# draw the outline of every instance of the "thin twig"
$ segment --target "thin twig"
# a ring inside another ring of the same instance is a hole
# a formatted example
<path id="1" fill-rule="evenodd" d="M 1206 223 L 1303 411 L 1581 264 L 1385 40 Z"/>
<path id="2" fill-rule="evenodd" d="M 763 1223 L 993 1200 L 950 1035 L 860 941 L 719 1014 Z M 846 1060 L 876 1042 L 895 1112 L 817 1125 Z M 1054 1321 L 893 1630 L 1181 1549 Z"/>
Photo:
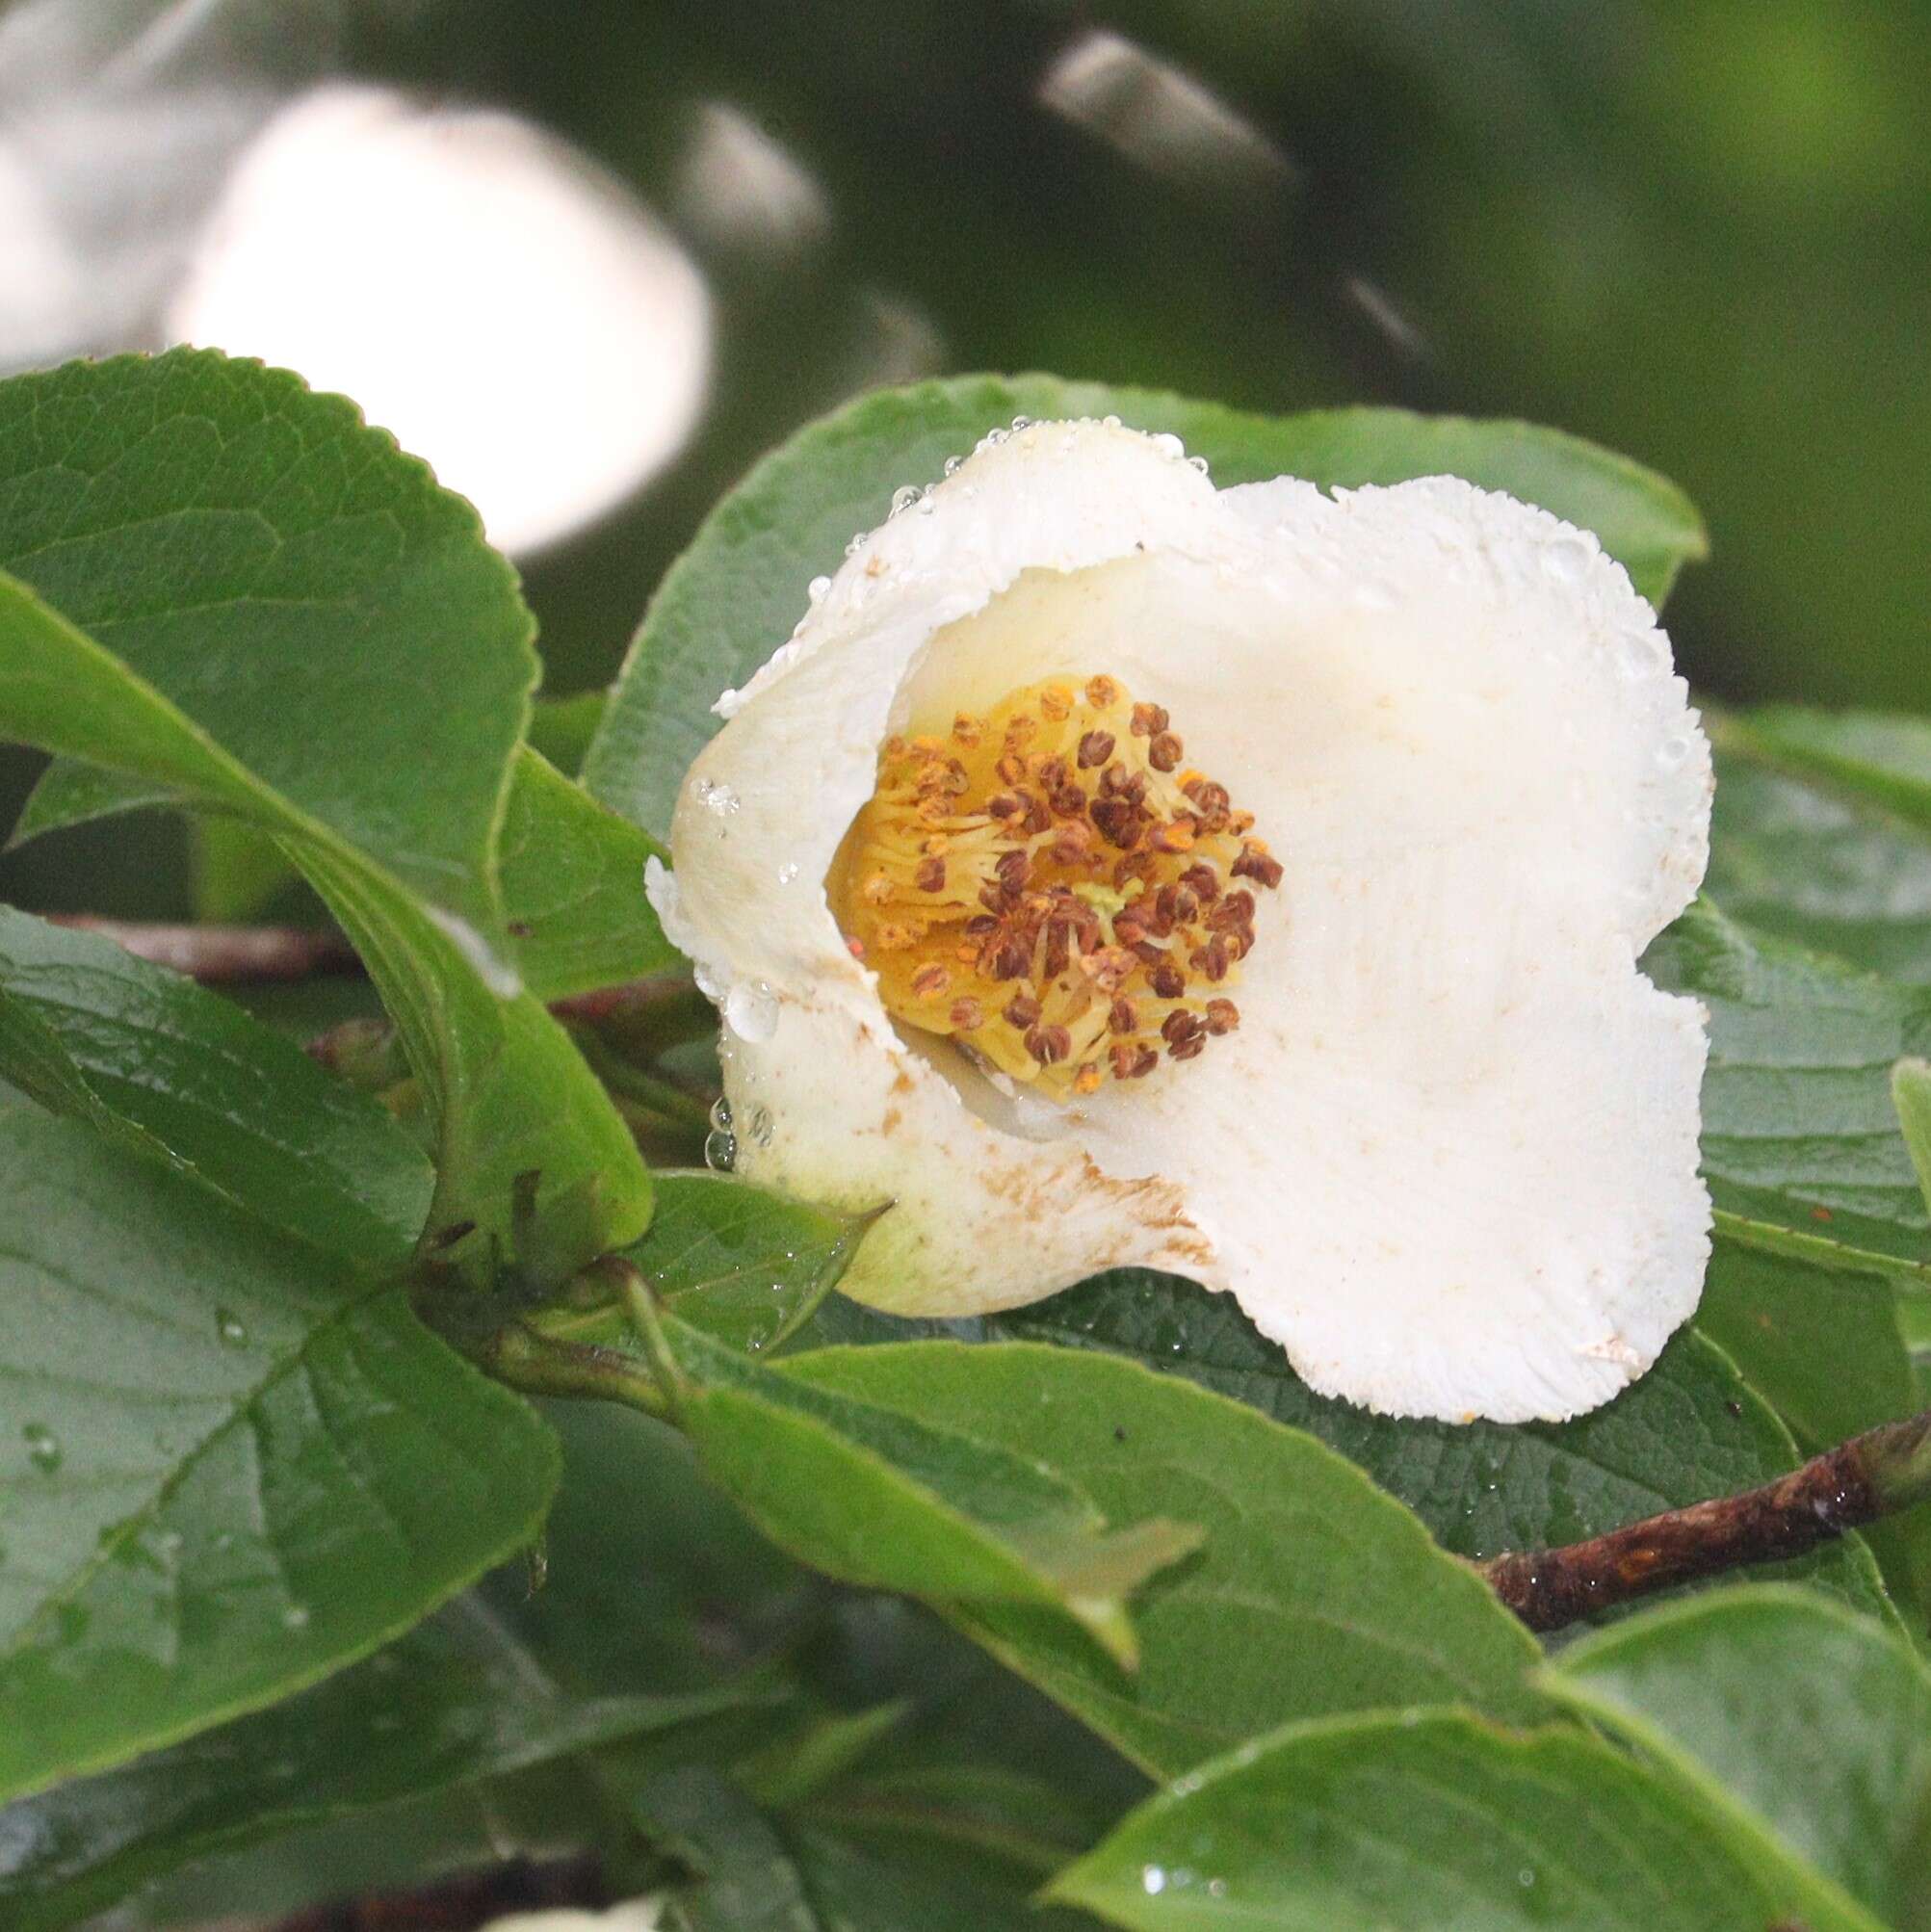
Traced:
<path id="1" fill-rule="evenodd" d="M 360 960 L 347 941 L 332 929 L 264 926 L 195 925 L 129 922 L 85 914 L 50 914 L 50 924 L 108 936 L 137 957 L 170 968 L 206 984 L 293 981 L 314 977 L 360 973 Z"/>
<path id="2" fill-rule="evenodd" d="M 1753 1490 L 1671 1511 L 1563 1548 L 1500 1554 L 1477 1567 L 1504 1604 L 1533 1631 L 1554 1631 L 1608 1606 L 1733 1568 L 1793 1557 L 1862 1525 L 1931 1498 L 1931 1410 L 1920 1416 L 1881 1426 L 1820 1455 L 1785 1476 Z"/>

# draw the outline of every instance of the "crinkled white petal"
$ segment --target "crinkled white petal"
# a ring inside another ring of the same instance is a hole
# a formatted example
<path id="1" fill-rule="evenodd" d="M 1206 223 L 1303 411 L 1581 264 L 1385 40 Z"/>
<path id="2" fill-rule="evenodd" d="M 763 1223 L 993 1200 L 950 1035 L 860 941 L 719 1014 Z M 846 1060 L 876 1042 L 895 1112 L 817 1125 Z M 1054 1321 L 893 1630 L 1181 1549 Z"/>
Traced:
<path id="1" fill-rule="evenodd" d="M 1696 1303 L 1708 1251 L 1709 1201 L 1695 1171 L 1703 1015 L 1642 979 L 1636 955 L 1695 893 L 1707 857 L 1709 753 L 1652 613 L 1592 537 L 1520 503 L 1447 478 L 1327 496 L 1292 479 L 1219 492 L 1164 439 L 1086 422 L 1035 425 L 978 453 L 924 502 L 872 533 L 746 692 L 687 779 L 656 900 L 725 1010 L 725 1081 L 749 1178 L 853 1208 L 891 1201 L 843 1285 L 861 1299 L 904 1312 L 960 1314 L 1028 1303 L 1105 1267 L 1144 1263 L 1229 1292 L 1316 1388 L 1396 1415 L 1558 1419 L 1596 1406 L 1643 1371 Z M 896 1028 L 830 916 L 822 883 L 845 830 L 873 791 L 881 741 L 907 723 L 986 709 L 1013 688 L 1101 671 L 1170 710 L 1188 758 L 1255 814 L 1287 875 L 1262 901 L 1238 989 L 1242 1025 L 1198 1059 L 1065 1108 L 996 1090 L 945 1042 Z"/>

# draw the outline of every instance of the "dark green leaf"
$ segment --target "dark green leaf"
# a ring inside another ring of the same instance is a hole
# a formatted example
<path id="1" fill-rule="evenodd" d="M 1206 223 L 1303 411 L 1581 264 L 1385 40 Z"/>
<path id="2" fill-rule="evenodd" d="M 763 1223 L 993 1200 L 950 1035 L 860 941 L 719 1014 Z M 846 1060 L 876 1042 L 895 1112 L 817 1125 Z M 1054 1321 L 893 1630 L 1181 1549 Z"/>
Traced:
<path id="1" fill-rule="evenodd" d="M 611 697 L 607 689 L 562 697 L 540 695 L 535 700 L 528 727 L 528 744 L 553 767 L 573 777 L 577 774 Z"/>
<path id="2" fill-rule="evenodd" d="M 1692 1332 L 1673 1340 L 1654 1369 L 1611 1403 L 1572 1423 L 1515 1425 L 1396 1421 L 1313 1394 L 1231 1300 L 1170 1276 L 1124 1269 L 1041 1303 L 986 1319 L 980 1332 L 1113 1352 L 1187 1376 L 1292 1426 L 1314 1432 L 1416 1511 L 1445 1549 L 1471 1558 L 1576 1541 L 1664 1510 L 1754 1486 L 1787 1472 L 1801 1458 L 1789 1433 L 1719 1348 Z M 1888 1609 L 1870 1555 L 1855 1539 L 1804 1559 L 1790 1571 L 1833 1589 L 1863 1609 Z"/>
<path id="3" fill-rule="evenodd" d="M 1931 1045 L 1931 993 L 1893 984 L 1748 931 L 1705 901 L 1689 910 L 1645 955 L 1645 968 L 1663 987 L 1699 998 L 1710 1011 L 1710 1060 L 1704 1091 L 1703 1160 L 1717 1208 L 1923 1267 L 1931 1246 L 1931 1223 L 1892 1109 L 1889 1082 L 1894 1060 Z"/>
<path id="4" fill-rule="evenodd" d="M 745 1352 L 775 1349 L 807 1321 L 844 1270 L 872 1218 L 814 1207 L 725 1175 L 697 1171 L 663 1171 L 655 1176 L 657 1210 L 646 1237 L 622 1252 L 642 1273 L 658 1298 L 686 1322 Z M 621 1344 L 628 1332 L 628 1320 L 619 1307 L 545 1316 L 546 1333 Z"/>
<path id="5" fill-rule="evenodd" d="M 65 770 L 88 813 L 159 796 L 232 813 L 273 833 L 350 932 L 402 1030 L 439 1139 L 434 1227 L 473 1223 L 479 1261 L 510 1240 L 512 1188 L 525 1172 L 540 1176 L 532 1271 L 554 1277 L 641 1232 L 649 1217 L 648 1181 L 625 1126 L 561 1030 L 501 965 L 491 843 L 535 666 L 512 581 L 482 541 L 473 514 L 337 399 L 311 397 L 296 379 L 212 355 L 186 352 L 66 370 L 0 386 L 0 549 L 46 596 L 0 576 L 0 731 L 91 763 Z M 330 735 L 356 693 L 384 719 L 371 737 Z M 447 746 L 451 770 L 425 783 L 423 746 Z M 291 789 L 284 796 L 216 736 L 222 734 Z M 96 623 L 126 662 L 69 620 Z"/>
<path id="6" fill-rule="evenodd" d="M 1014 1602 L 1038 1611 L 1042 1627 L 1096 1670 L 1105 1655 L 1109 1673 L 1133 1666 L 1137 1650 L 1125 1601 L 1146 1579 L 1195 1550 L 1200 1534 L 1190 1521 L 1135 1507 L 1104 1512 L 1044 1454 L 1006 1449 L 996 1417 L 989 1428 L 962 1429 L 821 1385 L 813 1374 L 824 1356 L 796 1358 L 801 1376 L 768 1369 L 673 1319 L 669 1324 L 678 1369 L 693 1385 L 678 1400 L 677 1421 L 696 1445 L 707 1469 L 781 1548 L 844 1581 L 902 1592 L 947 1607 Z"/>
<path id="7" fill-rule="evenodd" d="M 1871 971 L 1917 983 L 1931 982 L 1931 842 L 1900 825 L 1867 799 L 1833 795 L 1749 760 L 1743 751 L 1732 748 L 1717 720 L 1718 770 L 1708 889 L 1719 905 L 1755 928 L 1831 953 Z"/>
<path id="8" fill-rule="evenodd" d="M 764 460 L 719 504 L 655 596 L 585 764 L 586 782 L 596 796 L 659 838 L 667 834 L 671 805 L 688 764 L 718 727 L 708 709 L 724 688 L 744 684 L 792 632 L 812 576 L 836 569 L 848 537 L 881 522 L 896 486 L 937 479 L 947 458 L 1019 413 L 1038 418 L 1118 415 L 1132 427 L 1178 433 L 1225 485 L 1291 473 L 1329 484 L 1388 482 L 1448 471 L 1508 490 L 1593 530 L 1658 601 L 1682 561 L 1704 554 L 1706 536 L 1692 507 L 1671 483 L 1625 459 L 1568 436 L 1516 423 L 1429 419 L 1396 410 L 1358 409 L 1273 419 L 1160 393 L 1035 377 L 971 376 L 869 395 L 806 429 Z"/>
<path id="9" fill-rule="evenodd" d="M 509 566 L 485 544 L 475 511 L 341 398 L 311 394 L 297 376 L 197 350 L 71 365 L 0 384 L 0 566 L 173 704 L 236 766 L 375 860 L 405 886 L 488 933 L 495 926 L 491 841 L 537 670 L 531 619 Z M 96 754 L 83 692 L 46 692 L 70 713 L 60 736 L 27 733 L 35 742 L 170 784 L 197 785 L 158 737 L 140 765 Z M 57 773 L 32 818 L 36 828 L 66 821 Z"/>
<path id="10" fill-rule="evenodd" d="M 1150 1772 L 1172 1776 L 1238 1741 L 1294 1717 L 1416 1702 L 1461 1700 L 1505 1719 L 1534 1714 L 1538 1703 L 1522 1680 L 1536 1646 L 1470 1570 L 1438 1550 L 1415 1518 L 1325 1447 L 1236 1402 L 1108 1356 L 1013 1344 L 982 1346 L 928 1342 L 796 1355 L 780 1371 L 785 1379 L 901 1413 L 1037 1458 L 1080 1485 L 1113 1522 L 1160 1515 L 1204 1526 L 1208 1538 L 1199 1557 L 1154 1580 L 1135 1601 L 1141 1664 L 1130 1679 L 1019 1605 L 949 1607 L 1005 1663 L 1042 1687 Z"/>
<path id="11" fill-rule="evenodd" d="M 1864 1921 L 1835 1909 L 1820 1884 L 1790 1863 L 1747 1856 L 1724 1824 L 1593 1737 L 1563 1730 L 1510 1736 L 1455 1714 L 1413 1713 L 1297 1727 L 1206 1768 L 1174 1792 L 1153 1799 L 1051 1887 L 1050 1896 L 1083 1905 L 1113 1924 L 1151 1932 L 1204 1932 L 1239 1924 L 1276 1932 L 1442 1932 L 1442 1928 L 1560 1928 L 1562 1932 L 1762 1932 L 1801 1922 L 1808 1932 L 1869 1932 Z"/>
<path id="12" fill-rule="evenodd" d="M 15 1110 L 0 1118 L 0 1188 L 11 1207 L 0 1257 L 8 1317 L 0 1333 L 0 1792 L 21 1792 L 179 1738 L 314 1682 L 396 1634 L 532 1537 L 556 1480 L 555 1444 L 523 1402 L 482 1379 L 416 1322 L 400 1294 L 248 1219 L 183 1176 L 113 1148 L 90 1129 Z"/>
<path id="13" fill-rule="evenodd" d="M 660 852 L 652 840 L 596 801 L 527 746 L 516 758 L 499 849 L 503 906 L 510 942 L 525 987 L 538 1000 L 555 1000 L 671 969 L 683 970 L 683 958 L 665 939 L 642 889 L 645 859 Z"/>
<path id="14" fill-rule="evenodd" d="M 1898 1867 L 1922 1823 L 1931 1789 L 1931 1678 L 1905 1642 L 1802 1591 L 1744 1586 L 1634 1619 L 1567 1649 L 1550 1686 L 1673 1767 L 1700 1801 L 1734 1812 L 1778 1854 L 1802 1857 L 1879 1920 L 1891 1921 L 1906 1904 Z"/>
<path id="15" fill-rule="evenodd" d="M 393 1272 L 407 1261 L 428 1208 L 434 1178 L 423 1155 L 377 1102 L 325 1074 L 298 1046 L 180 976 L 139 960 L 106 938 L 58 927 L 0 907 L 0 1073 L 57 1111 L 73 1113 L 163 1158 L 264 1221 L 332 1254 Z M 58 1059 L 28 1061 L 17 1030 L 30 1024 Z"/>
<path id="16" fill-rule="evenodd" d="M 13 1932 L 55 1932 L 90 1917 L 155 1877 L 204 1858 L 462 1784 L 502 1777 L 544 1762 L 704 1716 L 744 1701 L 741 1693 L 571 1699 L 559 1693 L 527 1650 L 468 1599 L 376 1656 L 292 1700 L 105 1775 L 20 1802 L 0 1816 L 0 1913 Z"/>
<path id="17" fill-rule="evenodd" d="M 748 1798 L 714 1768 L 692 1765 L 652 1778 L 636 1797 L 634 1807 L 639 1826 L 657 1850 L 676 1860 L 691 1875 L 690 1882 L 676 1890 L 670 1909 L 683 1932 L 829 1932 L 807 1900 L 800 1875 L 786 1844 Z"/>

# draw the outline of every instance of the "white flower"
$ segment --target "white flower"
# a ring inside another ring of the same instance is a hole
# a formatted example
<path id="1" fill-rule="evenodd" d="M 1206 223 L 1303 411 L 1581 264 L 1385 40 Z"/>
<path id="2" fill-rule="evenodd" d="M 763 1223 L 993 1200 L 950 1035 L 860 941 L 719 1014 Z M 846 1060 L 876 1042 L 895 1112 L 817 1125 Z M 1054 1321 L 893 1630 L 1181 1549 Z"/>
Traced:
<path id="1" fill-rule="evenodd" d="M 1703 1013 L 1637 973 L 1639 951 L 1692 898 L 1707 861 L 1709 753 L 1653 614 L 1592 537 L 1523 504 L 1448 477 L 1328 496 L 1292 478 L 1217 492 L 1174 440 L 1086 421 L 1016 427 L 861 542 L 749 689 L 718 703 L 729 721 L 690 771 L 652 896 L 725 1012 L 724 1074 L 745 1176 L 820 1201 L 891 1208 L 868 1237 L 843 1288 L 881 1309 L 957 1316 L 1031 1302 L 1101 1269 L 1141 1263 L 1227 1291 L 1315 1388 L 1394 1414 L 1513 1421 L 1579 1414 L 1640 1375 L 1696 1303 L 1708 1252 L 1709 1202 L 1696 1171 Z"/>

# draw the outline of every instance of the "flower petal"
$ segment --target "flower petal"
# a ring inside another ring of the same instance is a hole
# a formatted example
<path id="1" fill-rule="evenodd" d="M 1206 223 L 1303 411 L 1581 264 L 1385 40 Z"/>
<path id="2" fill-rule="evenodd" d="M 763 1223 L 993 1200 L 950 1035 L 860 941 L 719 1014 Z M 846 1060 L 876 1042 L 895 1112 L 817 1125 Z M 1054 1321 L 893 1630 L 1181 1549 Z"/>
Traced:
<path id="1" fill-rule="evenodd" d="M 1707 852 L 1709 756 L 1653 615 L 1592 539 L 1542 512 L 1448 478 L 1331 497 L 1291 480 L 1217 493 L 1167 439 L 1091 423 L 1016 431 L 863 542 L 692 770 L 674 825 L 675 896 L 659 880 L 660 908 L 726 1009 L 725 1066 L 744 1170 L 764 1182 L 853 1207 L 892 1200 L 844 1286 L 878 1306 L 952 1315 L 1029 1302 L 1106 1266 L 1144 1262 L 1229 1291 L 1317 1387 L 1396 1413 L 1556 1418 L 1595 1405 L 1646 1367 L 1698 1297 L 1709 1207 L 1695 1171 L 1701 1014 L 1640 979 L 1636 953 L 1695 892 Z M 846 828 L 871 794 L 885 736 L 1050 677 L 1102 672 L 1168 708 L 1195 764 L 1255 813 L 1287 876 L 1262 902 L 1238 994 L 1242 1022 L 1207 1056 L 1064 1109 L 992 1085 L 942 1040 L 896 1028 L 828 911 L 822 882 Z"/>

